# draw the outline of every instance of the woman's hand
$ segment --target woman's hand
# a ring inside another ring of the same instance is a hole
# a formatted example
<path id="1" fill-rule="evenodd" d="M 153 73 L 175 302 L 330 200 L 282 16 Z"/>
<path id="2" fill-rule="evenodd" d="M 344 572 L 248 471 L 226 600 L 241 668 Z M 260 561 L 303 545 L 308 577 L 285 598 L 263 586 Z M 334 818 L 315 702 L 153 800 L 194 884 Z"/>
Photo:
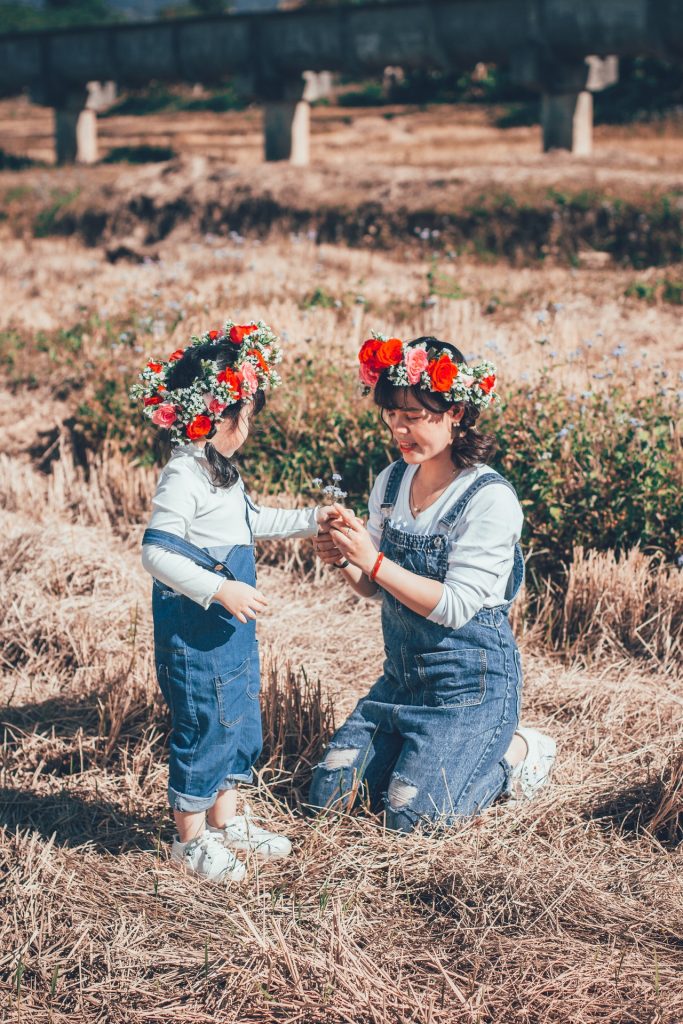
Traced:
<path id="1" fill-rule="evenodd" d="M 317 537 L 313 538 L 313 545 L 317 556 L 326 564 L 330 565 L 342 561 L 342 554 L 332 540 L 329 532 L 321 532 Z"/>
<path id="2" fill-rule="evenodd" d="M 378 552 L 362 521 L 350 510 L 336 504 L 331 506 L 335 514 L 329 525 L 329 535 L 340 555 L 347 559 L 364 573 L 369 576 L 373 569 L 376 561 Z"/>
<path id="3" fill-rule="evenodd" d="M 220 604 L 241 622 L 245 623 L 249 620 L 255 620 L 258 614 L 266 610 L 268 602 L 265 597 L 260 591 L 248 584 L 235 580 L 226 580 L 213 596 L 211 600 Z"/>

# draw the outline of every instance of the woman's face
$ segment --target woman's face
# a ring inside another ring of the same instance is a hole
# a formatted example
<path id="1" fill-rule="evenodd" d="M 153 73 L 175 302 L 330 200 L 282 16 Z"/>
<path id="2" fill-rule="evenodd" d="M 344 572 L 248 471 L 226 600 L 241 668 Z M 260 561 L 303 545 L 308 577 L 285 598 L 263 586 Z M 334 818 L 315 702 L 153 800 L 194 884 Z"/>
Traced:
<path id="1" fill-rule="evenodd" d="M 421 464 L 441 455 L 445 451 L 450 451 L 453 438 L 453 428 L 461 419 L 464 411 L 462 406 L 452 408 L 444 412 L 434 412 L 421 405 L 409 391 L 406 396 L 405 405 L 400 408 L 383 410 L 382 416 L 388 426 L 405 462 L 409 464 Z"/>
<path id="2" fill-rule="evenodd" d="M 248 437 L 250 420 L 253 404 L 250 400 L 244 400 L 238 419 L 234 421 L 228 418 L 221 420 L 211 441 L 214 448 L 223 456 L 230 457 L 242 446 Z"/>

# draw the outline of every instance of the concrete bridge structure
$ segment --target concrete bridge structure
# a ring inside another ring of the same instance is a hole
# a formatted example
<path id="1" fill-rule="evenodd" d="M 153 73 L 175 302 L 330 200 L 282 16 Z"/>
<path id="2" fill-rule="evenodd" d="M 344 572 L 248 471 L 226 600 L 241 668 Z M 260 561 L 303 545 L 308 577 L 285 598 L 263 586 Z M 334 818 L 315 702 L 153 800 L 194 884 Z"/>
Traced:
<path id="1" fill-rule="evenodd" d="M 466 70 L 483 61 L 510 66 L 514 80 L 541 93 L 544 149 L 563 148 L 579 154 L 590 153 L 592 134 L 592 92 L 616 81 L 619 56 L 654 55 L 683 61 L 683 0 L 392 0 L 388 2 L 331 6 L 0 35 L 0 95 L 10 95 L 28 89 L 36 100 L 55 107 L 57 162 L 95 160 L 97 92 L 91 83 L 110 81 L 122 87 L 139 87 L 153 81 L 214 84 L 232 76 L 242 92 L 264 104 L 265 160 L 287 159 L 297 164 L 308 163 L 311 78 L 306 72 L 331 71 L 356 76 L 375 74 L 390 66 L 417 69 Z"/>

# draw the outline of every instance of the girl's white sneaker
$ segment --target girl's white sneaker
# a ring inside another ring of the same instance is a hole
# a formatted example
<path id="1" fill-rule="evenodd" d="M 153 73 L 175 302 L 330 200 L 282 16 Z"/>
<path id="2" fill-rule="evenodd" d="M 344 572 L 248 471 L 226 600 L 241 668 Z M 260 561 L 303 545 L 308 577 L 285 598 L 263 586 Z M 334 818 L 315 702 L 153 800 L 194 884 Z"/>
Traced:
<path id="1" fill-rule="evenodd" d="M 290 840 L 286 837 L 269 831 L 257 825 L 256 820 L 252 815 L 250 806 L 245 803 L 243 815 L 237 815 L 231 818 L 220 828 L 208 827 L 211 834 L 219 838 L 223 843 L 226 849 L 252 852 L 262 859 L 277 859 L 284 858 L 290 855 L 292 848 Z"/>
<path id="2" fill-rule="evenodd" d="M 548 784 L 550 775 L 556 756 L 556 743 L 552 738 L 535 729 L 519 726 L 516 731 L 525 740 L 528 749 L 525 758 L 512 769 L 508 782 L 507 792 L 509 798 L 508 804 L 531 800 Z"/>
<path id="3" fill-rule="evenodd" d="M 246 867 L 221 841 L 213 832 L 207 829 L 198 837 L 183 844 L 176 836 L 172 847 L 171 858 L 172 862 L 176 863 L 185 871 L 215 883 L 221 883 L 230 881 L 239 882 L 245 878 Z"/>

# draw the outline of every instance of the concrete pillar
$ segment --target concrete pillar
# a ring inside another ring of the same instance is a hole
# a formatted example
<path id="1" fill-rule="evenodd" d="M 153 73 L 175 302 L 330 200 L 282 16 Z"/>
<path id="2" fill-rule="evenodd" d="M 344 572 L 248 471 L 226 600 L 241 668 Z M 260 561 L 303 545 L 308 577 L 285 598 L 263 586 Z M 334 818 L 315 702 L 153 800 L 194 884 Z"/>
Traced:
<path id="1" fill-rule="evenodd" d="M 269 162 L 287 160 L 294 165 L 305 166 L 310 162 L 310 103 L 304 99 L 294 100 L 285 99 L 266 101 L 264 107 L 264 138 L 265 160 Z"/>
<path id="2" fill-rule="evenodd" d="M 95 110 L 87 108 L 88 93 L 85 87 L 80 90 L 71 91 L 62 95 L 55 107 L 55 139 L 56 161 L 58 165 L 77 162 L 89 164 L 97 161 L 97 123 Z"/>
<path id="3" fill-rule="evenodd" d="M 76 159 L 78 163 L 91 164 L 97 162 L 98 156 L 97 133 L 97 115 L 94 109 L 84 109 L 79 113 L 76 125 L 76 138 L 77 146 Z"/>
<path id="4" fill-rule="evenodd" d="M 55 112 L 55 144 L 57 164 L 65 164 L 77 162 L 85 164 L 95 163 L 98 158 L 97 133 L 97 113 L 107 109 L 116 101 L 116 83 L 92 81 L 79 88 L 45 89 L 43 93 L 57 97 L 54 108 Z"/>
<path id="5" fill-rule="evenodd" d="M 543 150 L 564 149 L 577 156 L 589 156 L 592 152 L 593 116 L 593 100 L 592 93 L 586 90 L 557 94 L 543 93 L 541 105 L 541 121 L 543 141 Z"/>
<path id="6" fill-rule="evenodd" d="M 608 87 L 618 80 L 618 59 L 614 56 L 601 57 L 593 55 L 574 61 L 552 60 L 536 46 L 529 45 L 512 52 L 510 58 L 510 76 L 515 83 L 542 93 L 541 120 L 544 150 L 563 149 L 579 156 L 591 155 L 592 150 L 593 102 L 592 93 Z"/>

